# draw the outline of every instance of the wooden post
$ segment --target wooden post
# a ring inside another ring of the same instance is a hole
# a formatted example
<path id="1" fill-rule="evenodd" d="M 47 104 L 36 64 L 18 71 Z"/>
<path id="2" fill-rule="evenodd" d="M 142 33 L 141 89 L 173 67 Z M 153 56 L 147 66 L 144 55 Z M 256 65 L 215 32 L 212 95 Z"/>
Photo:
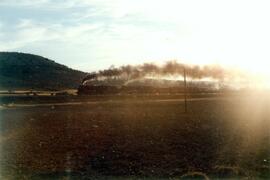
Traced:
<path id="1" fill-rule="evenodd" d="M 185 109 L 185 113 L 187 113 L 187 89 L 186 76 L 186 70 L 184 66 L 184 101 Z"/>

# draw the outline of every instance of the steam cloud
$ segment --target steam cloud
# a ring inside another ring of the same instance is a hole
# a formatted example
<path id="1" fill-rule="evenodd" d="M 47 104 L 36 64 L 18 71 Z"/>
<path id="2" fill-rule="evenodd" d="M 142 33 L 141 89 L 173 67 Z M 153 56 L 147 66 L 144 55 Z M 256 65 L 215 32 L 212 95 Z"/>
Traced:
<path id="1" fill-rule="evenodd" d="M 243 76 L 239 73 L 227 70 L 217 65 L 207 65 L 203 66 L 193 65 L 189 65 L 181 63 L 174 61 L 168 61 L 165 65 L 161 66 L 156 65 L 152 63 L 146 63 L 142 65 L 138 65 L 134 66 L 130 65 L 122 66 L 118 68 L 114 68 L 112 67 L 108 69 L 97 71 L 99 72 L 93 72 L 89 74 L 83 79 L 82 83 L 87 81 L 96 79 L 100 77 L 109 78 L 124 78 L 128 81 L 135 79 L 143 78 L 149 76 L 154 76 L 158 77 L 167 76 L 183 76 L 184 72 L 184 68 L 186 70 L 186 74 L 188 78 L 194 79 L 211 78 L 217 80 L 223 81 L 225 79 L 231 79 Z"/>

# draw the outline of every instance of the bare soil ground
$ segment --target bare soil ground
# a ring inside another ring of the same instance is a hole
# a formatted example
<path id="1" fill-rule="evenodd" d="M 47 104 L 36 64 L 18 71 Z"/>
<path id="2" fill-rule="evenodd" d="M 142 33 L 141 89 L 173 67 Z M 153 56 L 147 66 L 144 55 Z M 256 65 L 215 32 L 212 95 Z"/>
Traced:
<path id="1" fill-rule="evenodd" d="M 59 100 L 37 100 L 13 99 L 14 105 L 8 106 L 10 100 L 4 99 L 0 111 L 1 125 L 0 138 L 1 152 L 0 157 L 1 177 L 7 179 L 54 179 L 69 178 L 73 179 L 92 178 L 114 179 L 161 178 L 200 177 L 207 178 L 270 178 L 270 113 L 269 109 L 270 101 L 268 97 L 257 98 L 253 97 L 228 97 L 224 98 L 212 97 L 188 102 L 188 114 L 183 113 L 183 101 L 166 101 L 166 99 L 177 99 L 177 97 L 164 98 L 160 100 L 151 98 L 117 98 L 110 96 L 106 97 L 93 97 L 85 101 L 98 101 L 93 104 L 89 103 L 58 105 L 52 105 Z M 16 106 L 16 103 L 23 104 L 37 104 L 47 102 L 51 103 L 43 106 Z M 75 101 L 66 99 L 65 102 Z"/>

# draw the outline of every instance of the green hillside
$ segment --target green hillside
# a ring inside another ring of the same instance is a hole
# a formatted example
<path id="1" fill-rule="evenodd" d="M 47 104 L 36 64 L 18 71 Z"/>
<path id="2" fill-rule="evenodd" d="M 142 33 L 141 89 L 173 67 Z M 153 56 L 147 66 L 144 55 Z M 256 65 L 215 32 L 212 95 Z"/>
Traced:
<path id="1" fill-rule="evenodd" d="M 60 89 L 75 88 L 80 84 L 81 80 L 86 74 L 86 73 L 72 69 L 48 59 L 40 56 L 30 54 L 13 52 L 0 52 L 0 89 L 36 89 L 50 90 L 54 89 L 58 90 Z"/>

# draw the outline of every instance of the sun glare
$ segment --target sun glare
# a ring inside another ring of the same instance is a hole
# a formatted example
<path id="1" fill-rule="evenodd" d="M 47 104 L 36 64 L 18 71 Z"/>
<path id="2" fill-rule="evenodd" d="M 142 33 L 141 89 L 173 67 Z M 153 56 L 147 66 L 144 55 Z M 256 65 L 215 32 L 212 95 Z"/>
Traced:
<path id="1" fill-rule="evenodd" d="M 177 59 L 189 64 L 203 65 L 210 64 L 217 64 L 227 68 L 236 69 L 246 72 L 252 85 L 261 88 L 270 87 L 268 80 L 270 77 L 270 72 L 268 68 L 270 64 L 269 60 L 270 56 L 268 48 L 270 40 L 270 26 L 268 22 L 269 12 L 267 8 L 267 1 L 263 1 L 256 3 L 249 1 L 230 1 L 222 2 L 211 1 L 211 7 L 205 5 L 205 2 L 195 1 L 178 1 L 174 0 L 163 2 L 149 0 L 142 8 L 136 3 L 132 4 L 128 3 L 116 7 L 115 12 L 124 14 L 130 11 L 144 16 L 148 21 L 155 22 L 159 22 L 157 27 L 149 32 L 141 31 L 135 28 L 131 28 L 132 32 L 128 30 L 127 34 L 140 34 L 130 38 L 133 39 L 133 44 L 125 48 L 128 50 L 125 56 L 121 49 L 121 57 L 133 59 L 135 63 L 137 59 L 150 60 L 157 62 L 173 59 Z M 125 31 L 120 32 L 125 33 Z"/>

